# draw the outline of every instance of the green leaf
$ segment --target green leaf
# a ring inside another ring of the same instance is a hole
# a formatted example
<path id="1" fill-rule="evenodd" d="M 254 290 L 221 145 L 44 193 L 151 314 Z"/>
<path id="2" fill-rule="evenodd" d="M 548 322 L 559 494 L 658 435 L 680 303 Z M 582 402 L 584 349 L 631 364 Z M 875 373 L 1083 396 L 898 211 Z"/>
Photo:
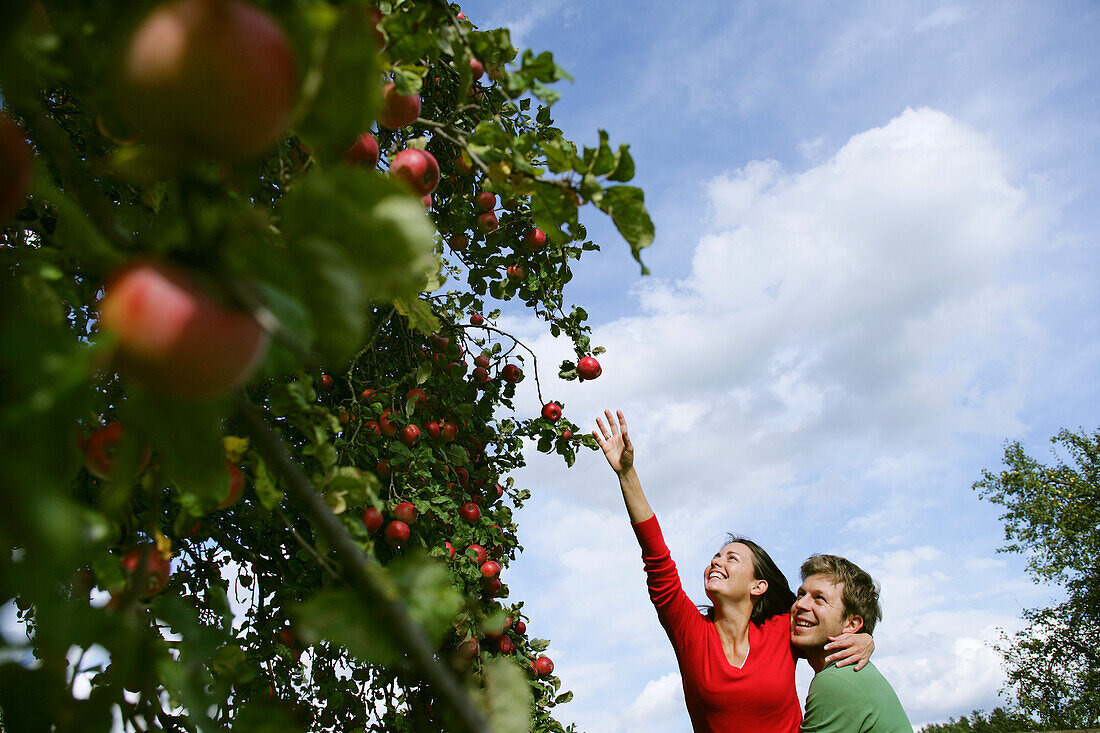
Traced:
<path id="1" fill-rule="evenodd" d="M 435 267 L 433 229 L 419 201 L 393 181 L 374 172 L 339 168 L 325 174 L 315 170 L 289 192 L 283 202 L 283 233 L 300 268 L 296 280 L 297 297 L 310 308 L 321 349 L 333 359 L 347 358 L 360 343 L 365 329 L 366 299 L 378 301 L 415 296 Z"/>
<path id="2" fill-rule="evenodd" d="M 485 684 L 485 698 L 490 728 L 497 733 L 526 733 L 530 728 L 531 718 L 532 691 L 525 674 L 516 662 L 503 658 L 495 658 L 488 661 L 482 668 Z"/>
<path id="3" fill-rule="evenodd" d="M 386 665 L 399 664 L 403 657 L 403 650 L 398 648 L 382 617 L 372 605 L 363 603 L 348 589 L 328 589 L 320 592 L 297 608 L 296 615 L 301 634 L 307 643 L 314 644 L 324 639 L 342 646 L 362 661 Z M 461 607 L 461 597 L 451 585 L 448 572 L 441 564 L 425 555 L 413 553 L 378 569 L 392 584 L 413 620 L 417 622 L 433 644 L 438 645 L 451 625 L 451 620 Z"/>
<path id="4" fill-rule="evenodd" d="M 440 330 L 441 326 L 439 320 L 432 310 L 428 303 L 414 296 L 399 298 L 395 298 L 393 302 L 398 312 L 409 320 L 409 326 L 425 334 L 431 334 Z"/>
<path id="5" fill-rule="evenodd" d="M 598 149 L 585 148 L 584 160 L 585 168 L 578 172 L 591 174 L 597 176 L 603 176 L 613 171 L 617 165 L 617 157 L 608 145 L 608 133 L 604 130 L 598 131 L 600 141 Z"/>
<path id="6" fill-rule="evenodd" d="M 256 675 L 255 671 L 250 664 L 243 649 L 238 644 L 227 644 L 219 648 L 211 662 L 211 668 L 218 676 L 234 683 L 241 684 L 251 681 Z"/>
<path id="7" fill-rule="evenodd" d="M 355 3 L 345 8 L 327 35 L 314 41 L 316 49 L 323 49 L 323 58 L 315 63 L 304 79 L 302 108 L 309 109 L 296 129 L 308 144 L 312 154 L 326 164 L 340 161 L 359 133 L 368 131 L 380 105 L 380 91 L 377 53 L 366 13 Z"/>
<path id="8" fill-rule="evenodd" d="M 253 483 L 252 487 L 260 498 L 260 504 L 269 512 L 283 501 L 283 493 L 275 484 L 275 478 L 267 468 L 267 464 L 253 449 L 249 454 L 249 463 L 252 468 Z"/>
<path id="9" fill-rule="evenodd" d="M 466 465 L 469 461 L 469 455 L 465 448 L 455 444 L 449 444 L 444 451 L 447 460 L 453 465 Z"/>
<path id="10" fill-rule="evenodd" d="M 222 438 L 222 423 L 227 412 L 227 404 L 219 401 L 178 400 L 131 384 L 129 399 L 121 406 L 120 415 L 122 421 L 148 440 L 150 447 L 160 458 L 164 477 L 179 490 L 179 503 L 193 516 L 202 516 L 213 509 L 228 493 L 229 475 L 225 466 L 226 461 Z"/>
<path id="11" fill-rule="evenodd" d="M 650 245 L 654 237 L 654 226 L 644 205 L 644 195 L 640 188 L 626 186 L 613 186 L 604 190 L 604 196 L 596 203 L 601 210 L 610 215 L 618 230 L 630 245 L 633 256 L 640 263 L 643 275 L 650 273 L 641 261 L 641 250 Z"/>
<path id="12" fill-rule="evenodd" d="M 618 161 L 616 167 L 611 173 L 606 176 L 608 180 L 620 182 L 627 182 L 633 179 L 635 172 L 635 165 L 632 156 L 628 153 L 629 146 L 626 144 L 621 144 L 617 155 Z"/>

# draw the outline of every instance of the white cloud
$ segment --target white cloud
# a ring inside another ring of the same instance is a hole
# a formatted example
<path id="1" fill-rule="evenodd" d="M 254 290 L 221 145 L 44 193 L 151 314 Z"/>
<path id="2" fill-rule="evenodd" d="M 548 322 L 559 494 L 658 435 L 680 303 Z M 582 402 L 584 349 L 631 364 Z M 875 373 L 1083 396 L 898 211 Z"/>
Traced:
<path id="1" fill-rule="evenodd" d="M 681 677 L 679 673 L 669 673 L 646 684 L 642 691 L 624 713 L 622 731 L 636 731 L 643 727 L 659 726 L 673 714 L 685 710 Z"/>
<path id="2" fill-rule="evenodd" d="M 967 19 L 970 15 L 965 9 L 955 5 L 946 5 L 937 8 L 930 13 L 918 19 L 914 24 L 914 31 L 920 33 L 931 30 L 949 27 L 956 25 Z"/>

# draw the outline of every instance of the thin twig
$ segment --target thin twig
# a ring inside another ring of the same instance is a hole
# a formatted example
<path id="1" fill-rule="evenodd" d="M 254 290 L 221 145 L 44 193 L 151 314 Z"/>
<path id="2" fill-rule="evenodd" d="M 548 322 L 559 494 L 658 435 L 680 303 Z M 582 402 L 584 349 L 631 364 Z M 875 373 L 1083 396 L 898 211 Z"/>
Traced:
<path id="1" fill-rule="evenodd" d="M 473 163 L 476 164 L 487 176 L 489 173 L 489 167 L 477 154 L 470 150 L 466 142 L 451 136 L 448 132 L 448 127 L 433 120 L 418 118 L 416 124 L 431 128 L 438 134 L 454 144 L 462 148 L 470 157 Z"/>
<path id="2" fill-rule="evenodd" d="M 339 574 L 334 570 L 329 562 L 324 558 L 307 542 L 301 536 L 294 528 L 289 519 L 279 507 L 275 507 L 275 513 L 278 515 L 299 545 L 311 555 L 317 562 L 329 575 L 335 579 L 341 579 Z"/>
<path id="3" fill-rule="evenodd" d="M 455 324 L 455 327 L 464 329 L 471 328 L 479 328 L 499 333 L 510 338 L 513 342 L 526 350 L 531 356 L 537 393 L 541 404 L 545 404 L 541 391 L 541 387 L 538 375 L 537 357 L 533 351 L 521 341 L 511 334 L 498 328 L 484 324 L 478 326 L 463 324 Z"/>

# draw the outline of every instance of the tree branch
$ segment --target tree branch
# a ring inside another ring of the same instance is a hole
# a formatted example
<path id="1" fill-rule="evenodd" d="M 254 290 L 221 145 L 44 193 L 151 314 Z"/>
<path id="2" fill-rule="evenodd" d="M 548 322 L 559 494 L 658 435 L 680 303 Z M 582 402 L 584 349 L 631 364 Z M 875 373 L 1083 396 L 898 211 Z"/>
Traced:
<path id="1" fill-rule="evenodd" d="M 400 600 L 387 597 L 381 575 L 381 567 L 374 558 L 363 554 L 308 479 L 295 464 L 281 440 L 268 426 L 255 406 L 240 391 L 237 402 L 238 412 L 258 451 L 270 467 L 282 478 L 290 496 L 302 507 L 306 515 L 333 548 L 344 569 L 344 576 L 348 584 L 361 600 L 381 615 L 399 647 L 404 649 L 412 666 L 422 675 L 457 715 L 462 729 L 471 733 L 491 733 L 488 723 L 476 709 L 453 675 L 436 656 L 424 633 L 411 618 L 406 607 Z"/>

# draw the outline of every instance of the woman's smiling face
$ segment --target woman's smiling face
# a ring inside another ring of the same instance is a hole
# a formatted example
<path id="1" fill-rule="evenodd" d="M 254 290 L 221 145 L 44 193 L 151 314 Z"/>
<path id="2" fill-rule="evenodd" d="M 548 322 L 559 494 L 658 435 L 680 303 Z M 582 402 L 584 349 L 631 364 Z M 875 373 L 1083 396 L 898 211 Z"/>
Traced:
<path id="1" fill-rule="evenodd" d="M 707 596 L 713 600 L 719 597 L 731 600 L 737 600 L 754 595 L 753 588 L 764 587 L 757 592 L 762 593 L 767 586 L 766 582 L 756 578 L 752 551 L 748 546 L 740 542 L 732 542 L 722 547 L 714 556 L 704 572 L 704 583 Z"/>

